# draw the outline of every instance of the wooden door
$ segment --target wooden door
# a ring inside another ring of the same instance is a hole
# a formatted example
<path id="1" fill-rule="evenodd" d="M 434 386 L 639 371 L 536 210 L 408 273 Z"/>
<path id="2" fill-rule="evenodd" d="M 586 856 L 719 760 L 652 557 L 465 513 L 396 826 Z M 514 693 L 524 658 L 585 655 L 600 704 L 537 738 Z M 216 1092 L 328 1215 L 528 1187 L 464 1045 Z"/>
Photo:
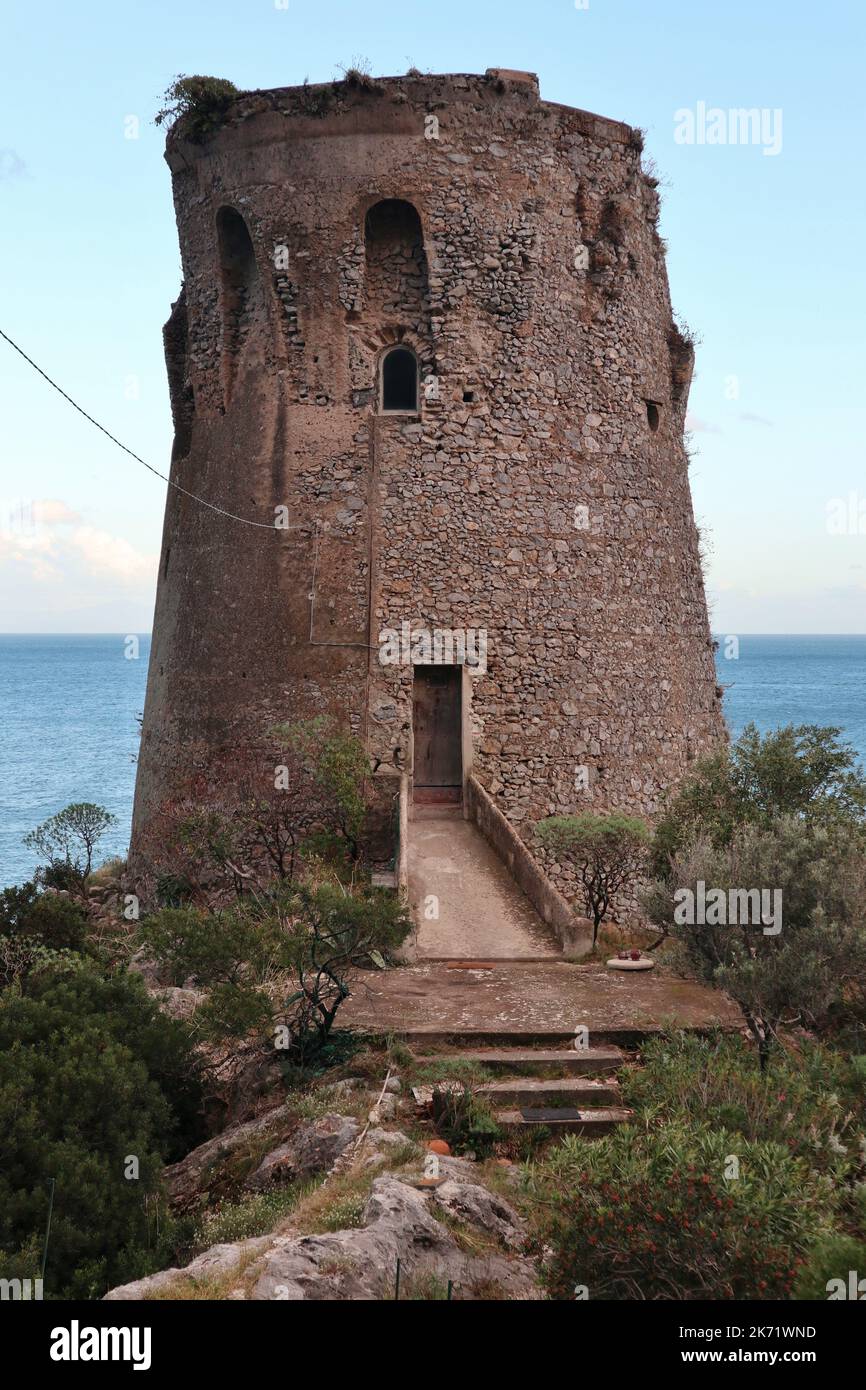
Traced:
<path id="1" fill-rule="evenodd" d="M 461 707 L 462 669 L 459 665 L 416 666 L 414 670 L 413 713 L 414 745 L 414 783 L 416 788 L 460 788 L 462 784 L 462 730 Z"/>

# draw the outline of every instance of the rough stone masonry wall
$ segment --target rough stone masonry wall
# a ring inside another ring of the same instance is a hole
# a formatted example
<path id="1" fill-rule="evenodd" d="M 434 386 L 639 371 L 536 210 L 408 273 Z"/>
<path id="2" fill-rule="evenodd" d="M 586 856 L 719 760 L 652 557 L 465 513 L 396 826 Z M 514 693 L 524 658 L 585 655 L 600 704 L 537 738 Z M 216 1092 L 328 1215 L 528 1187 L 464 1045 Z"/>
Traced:
<path id="1" fill-rule="evenodd" d="M 173 461 L 174 480 L 228 510 L 266 522 L 285 504 L 294 531 L 255 530 L 216 516 L 173 490 L 168 499 L 133 834 L 134 855 L 153 841 L 159 807 L 191 776 L 200 790 L 230 785 L 245 767 L 272 781 L 274 721 L 332 710 L 366 739 L 383 775 L 411 762 L 411 667 L 378 663 L 378 638 L 384 628 L 487 629 L 487 669 L 471 678 L 474 772 L 504 814 L 529 837 L 530 822 L 546 814 L 612 807 L 653 816 L 661 794 L 723 731 L 682 439 L 692 353 L 672 321 L 654 183 L 641 170 L 638 138 L 627 126 L 542 101 L 528 74 L 421 77 L 248 94 L 233 104 L 223 129 L 200 145 L 175 132 L 169 142 L 185 287 L 167 343 L 173 404 L 186 447 Z M 231 346 L 215 224 L 220 207 L 235 208 L 249 229 L 261 293 L 241 348 Z M 415 348 L 427 384 L 418 417 L 377 415 L 376 367 L 383 350 L 398 340 Z M 383 256 L 364 243 L 367 211 L 386 198 L 409 201 L 420 217 L 424 249 L 394 245 Z M 390 265 L 401 279 L 389 300 L 384 279 Z"/>

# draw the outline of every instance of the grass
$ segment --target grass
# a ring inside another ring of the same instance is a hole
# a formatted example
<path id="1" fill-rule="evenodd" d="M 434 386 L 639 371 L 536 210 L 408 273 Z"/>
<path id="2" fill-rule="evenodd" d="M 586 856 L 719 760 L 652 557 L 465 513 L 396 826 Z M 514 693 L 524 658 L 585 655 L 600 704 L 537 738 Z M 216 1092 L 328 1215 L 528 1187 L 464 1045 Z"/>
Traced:
<path id="1" fill-rule="evenodd" d="M 501 1242 L 494 1237 L 474 1228 L 434 1202 L 430 1207 L 430 1213 L 440 1224 L 444 1226 L 460 1250 L 465 1254 L 471 1257 L 483 1256 L 494 1252 L 499 1253 L 503 1247 Z"/>
<path id="2" fill-rule="evenodd" d="M 448 1282 L 444 1277 L 432 1271 L 424 1271 L 411 1275 L 403 1275 L 400 1282 L 399 1301 L 449 1301 Z M 494 1279 L 483 1275 L 465 1282 L 452 1284 L 450 1301 L 507 1301 L 511 1295 Z M 381 1297 L 383 1301 L 394 1300 L 395 1280 L 384 1281 Z"/>
<path id="3" fill-rule="evenodd" d="M 126 860 L 118 855 L 106 860 L 96 868 L 92 870 L 87 879 L 87 886 L 103 886 L 109 882 L 119 879 L 126 868 Z"/>
<path id="4" fill-rule="evenodd" d="M 469 1282 L 467 1286 L 467 1292 L 471 1300 L 488 1302 L 495 1301 L 509 1301 L 512 1297 L 508 1290 L 493 1278 L 483 1276 Z"/>
<path id="5" fill-rule="evenodd" d="M 279 1224 L 286 1221 L 295 1208 L 318 1188 L 324 1179 L 311 1179 L 261 1194 L 251 1194 L 235 1202 L 225 1203 L 217 1211 L 206 1213 L 197 1224 L 194 1237 L 195 1254 L 218 1244 L 236 1242 L 247 1238 L 268 1234 Z"/>
<path id="6" fill-rule="evenodd" d="M 311 1122 L 337 1110 L 342 1114 L 354 1114 L 359 1108 L 363 1108 L 365 1113 L 370 1107 L 364 1092 L 335 1097 L 330 1084 L 312 1089 L 297 1097 L 292 1097 L 292 1110 L 299 1120 Z"/>
<path id="7" fill-rule="evenodd" d="M 416 1165 L 420 1173 L 423 1164 L 423 1160 L 426 1149 L 426 1142 L 427 1134 L 425 1130 L 423 1141 L 407 1137 L 405 1143 L 396 1144 L 389 1148 L 386 1155 L 389 1171 L 395 1171 Z"/>
<path id="8" fill-rule="evenodd" d="M 376 1082 L 381 1086 L 389 1069 L 394 1074 L 411 1066 L 414 1059 L 410 1050 L 402 1041 L 390 1035 L 385 1037 L 367 1039 L 365 1048 L 352 1057 L 345 1070 L 347 1076 L 358 1076 L 369 1081 L 372 1087 Z"/>
<path id="9" fill-rule="evenodd" d="M 219 1301 L 225 1299 L 232 1290 L 242 1283 L 245 1272 L 257 1257 L 256 1252 L 251 1250 L 243 1254 L 237 1264 L 222 1274 L 197 1279 L 180 1274 L 178 1278 L 160 1288 L 144 1294 L 144 1301 Z"/>
<path id="10" fill-rule="evenodd" d="M 330 1277 L 353 1273 L 357 1268 L 357 1262 L 348 1256 L 337 1255 L 321 1260 L 318 1264 L 319 1273 Z"/>
<path id="11" fill-rule="evenodd" d="M 355 1169 L 335 1176 L 306 1195 L 291 1212 L 291 1229 L 307 1236 L 361 1227 L 364 1207 L 371 1191 L 373 1179 L 379 1169 L 379 1164 L 366 1170 Z"/>
<path id="12" fill-rule="evenodd" d="M 621 927 L 611 922 L 601 922 L 595 947 L 585 955 L 572 958 L 571 963 L 582 965 L 590 965 L 602 963 L 617 955 L 619 951 L 634 948 L 644 950 L 659 938 L 659 931 L 647 925 L 641 925 L 636 922 L 626 922 Z M 658 965 L 663 946 L 650 953 Z"/>
<path id="13" fill-rule="evenodd" d="M 259 1165 L 267 1153 L 273 1150 L 294 1127 L 294 1114 L 290 1115 L 282 1110 L 275 1112 L 274 1128 L 250 1136 L 246 1142 L 234 1147 L 227 1146 L 216 1151 L 202 1175 L 203 1182 L 212 1184 L 208 1189 L 209 1195 L 223 1201 L 238 1200 L 245 1180 Z"/>
<path id="14" fill-rule="evenodd" d="M 234 1152 L 221 1152 L 214 1162 L 212 1196 L 217 1189 L 222 1199 L 216 1209 L 189 1217 L 182 1258 L 188 1262 L 211 1247 L 268 1235 L 322 1235 L 361 1228 L 374 1179 L 384 1172 L 407 1177 L 421 1177 L 426 1143 L 431 1134 L 430 1122 L 402 1116 L 397 1124 L 408 1133 L 405 1141 L 383 1150 L 379 1159 L 363 1167 L 364 1148 L 350 1169 L 259 1193 L 243 1193 L 242 1182 L 270 1148 L 299 1123 L 311 1122 L 336 1109 L 343 1113 L 360 1110 L 362 1122 L 390 1066 L 393 1075 L 399 1070 L 403 1084 L 447 1077 L 473 1084 L 483 1082 L 492 1073 L 476 1064 L 451 1055 L 426 1067 L 414 1067 L 414 1058 L 398 1040 L 384 1039 L 379 1046 L 372 1045 L 289 1099 L 269 1133 L 256 1135 Z M 230 1271 L 197 1279 L 181 1273 L 166 1288 L 148 1293 L 148 1299 L 188 1301 L 222 1300 L 239 1288 L 249 1293 L 256 1273 L 245 1274 L 257 1254 L 252 1250 Z M 499 1240 L 474 1229 L 468 1222 L 431 1204 L 431 1210 L 466 1257 L 481 1259 L 500 1250 Z M 448 1283 L 432 1272 L 402 1282 L 400 1298 L 409 1301 L 445 1301 Z M 516 1194 L 501 1165 L 493 1159 L 477 1164 L 477 1179 L 514 1204 Z M 503 1298 L 496 1282 L 482 1279 L 452 1292 L 453 1298 Z M 336 1253 L 322 1265 L 322 1273 L 338 1276 L 355 1269 L 351 1256 Z M 333 1094 L 334 1080 L 360 1073 L 364 1085 L 338 1100 Z M 391 1288 L 382 1297 L 394 1296 Z"/>
<path id="15" fill-rule="evenodd" d="M 381 84 L 372 76 L 369 60 L 363 57 L 354 56 L 350 66 L 346 67 L 341 66 L 342 79 L 347 85 L 357 87 L 369 91 L 377 91 L 382 90 Z"/>
<path id="16" fill-rule="evenodd" d="M 445 1055 L 442 1060 L 412 1067 L 410 1079 L 413 1085 L 430 1085 L 442 1080 L 457 1080 L 469 1085 L 479 1085 L 495 1078 L 492 1070 L 474 1061 L 451 1055 Z"/>
<path id="17" fill-rule="evenodd" d="M 265 1194 L 255 1194 L 225 1205 L 197 1222 L 189 1258 L 217 1244 L 230 1243 L 262 1235 L 319 1235 L 360 1228 L 373 1181 L 382 1171 L 397 1172 L 411 1167 L 420 1170 L 421 1146 L 409 1140 L 405 1145 L 396 1147 L 379 1163 L 328 1178 L 324 1176 Z M 234 1289 L 243 1288 L 249 1294 L 252 1277 L 245 1274 L 259 1254 L 249 1250 L 232 1269 L 221 1274 L 196 1278 L 180 1273 L 169 1285 L 144 1295 L 148 1301 L 217 1301 L 225 1299 Z M 467 1258 L 482 1258 L 501 1250 L 498 1239 L 480 1232 L 434 1203 L 429 1208 Z M 399 1298 L 406 1301 L 446 1301 L 448 1283 L 433 1272 L 402 1279 Z M 517 1193 L 501 1165 L 491 1160 L 477 1165 L 477 1179 L 514 1204 Z M 495 1281 L 482 1277 L 452 1291 L 452 1298 L 500 1300 L 508 1296 Z M 357 1266 L 349 1255 L 335 1254 L 319 1266 L 324 1275 L 351 1273 Z M 394 1297 L 391 1282 L 381 1296 L 386 1299 Z"/>
<path id="18" fill-rule="evenodd" d="M 361 1227 L 364 1208 L 371 1191 L 374 1179 L 384 1172 L 421 1177 L 424 1150 L 421 1144 L 408 1138 L 405 1144 L 396 1145 L 384 1154 L 380 1160 L 365 1167 L 358 1164 L 343 1173 L 334 1174 L 305 1195 L 292 1210 L 290 1223 L 283 1223 L 305 1235 L 322 1234 Z M 284 1233 L 283 1228 L 277 1228 L 277 1233 Z"/>
<path id="19" fill-rule="evenodd" d="M 448 1301 L 448 1282 L 440 1276 L 430 1271 L 401 1279 L 400 1288 L 400 1301 Z M 383 1298 L 394 1298 L 394 1287 L 389 1292 L 385 1292 Z"/>

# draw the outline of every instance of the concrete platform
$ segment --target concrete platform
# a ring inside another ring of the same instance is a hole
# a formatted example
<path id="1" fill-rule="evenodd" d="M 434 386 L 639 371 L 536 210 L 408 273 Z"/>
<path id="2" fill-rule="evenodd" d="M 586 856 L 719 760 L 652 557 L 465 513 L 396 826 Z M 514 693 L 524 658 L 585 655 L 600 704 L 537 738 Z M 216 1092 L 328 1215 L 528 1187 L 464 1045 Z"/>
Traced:
<path id="1" fill-rule="evenodd" d="M 339 1026 L 360 1028 L 379 1034 L 392 1032 L 421 1042 L 438 1042 L 459 1036 L 463 1045 L 524 1042 L 566 1044 L 580 1025 L 589 1028 L 589 1043 L 611 1042 L 625 1045 L 670 1026 L 701 1030 L 717 1026 L 732 1028 L 743 1026 L 738 1008 L 721 993 L 668 974 L 663 967 L 638 975 L 607 971 L 603 965 L 579 965 L 553 960 L 546 962 L 498 962 L 493 968 L 449 970 L 446 964 L 423 962 L 379 972 L 359 972 L 353 978 L 352 993 L 339 1012 Z"/>
<path id="2" fill-rule="evenodd" d="M 421 815 L 417 811 L 409 826 L 409 897 L 417 931 L 411 955 L 413 959 L 555 959 L 561 955 L 559 943 L 475 825 L 463 819 L 459 811 L 425 806 Z M 425 906 L 435 900 L 436 918 L 425 916 Z"/>

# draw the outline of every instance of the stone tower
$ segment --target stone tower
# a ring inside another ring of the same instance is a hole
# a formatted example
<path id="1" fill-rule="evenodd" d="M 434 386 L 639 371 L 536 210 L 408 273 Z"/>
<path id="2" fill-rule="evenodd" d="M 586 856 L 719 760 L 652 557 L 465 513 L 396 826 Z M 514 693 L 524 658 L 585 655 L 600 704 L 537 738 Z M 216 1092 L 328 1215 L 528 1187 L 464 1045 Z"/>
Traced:
<path id="1" fill-rule="evenodd" d="M 654 180 L 641 171 L 639 132 L 612 120 L 541 100 L 534 75 L 495 69 L 485 75 L 411 76 L 252 92 L 234 100 L 217 132 L 194 140 L 180 121 L 167 141 L 185 281 L 164 333 L 175 432 L 133 825 L 132 862 L 153 851 L 160 809 L 185 788 L 223 790 L 250 773 L 273 785 L 273 724 L 329 711 L 366 741 L 377 780 L 408 772 L 409 796 L 459 797 L 471 771 L 510 825 L 590 807 L 653 815 L 663 790 L 724 732 L 682 439 L 693 350 L 672 319 Z"/>

